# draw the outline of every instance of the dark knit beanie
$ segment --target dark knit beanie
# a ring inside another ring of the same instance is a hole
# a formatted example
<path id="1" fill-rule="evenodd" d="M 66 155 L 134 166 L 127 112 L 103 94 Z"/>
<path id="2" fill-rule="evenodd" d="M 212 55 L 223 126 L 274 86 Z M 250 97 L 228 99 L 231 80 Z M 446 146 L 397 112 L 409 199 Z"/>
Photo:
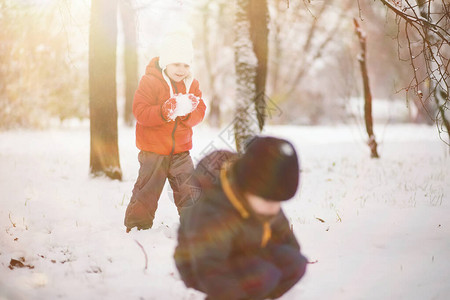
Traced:
<path id="1" fill-rule="evenodd" d="M 255 137 L 249 142 L 245 152 L 234 164 L 234 169 L 237 186 L 244 192 L 247 192 L 272 201 L 280 201 L 287 200 L 293 197 L 297 191 L 299 180 L 299 161 L 295 150 L 292 144 L 285 140 L 272 137 Z"/>

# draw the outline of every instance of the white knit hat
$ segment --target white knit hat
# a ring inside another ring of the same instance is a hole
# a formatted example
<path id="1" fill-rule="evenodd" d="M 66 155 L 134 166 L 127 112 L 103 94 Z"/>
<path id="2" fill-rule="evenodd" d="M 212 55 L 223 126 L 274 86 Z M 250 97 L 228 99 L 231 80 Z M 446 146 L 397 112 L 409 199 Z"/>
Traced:
<path id="1" fill-rule="evenodd" d="M 159 62 L 160 67 L 163 71 L 168 64 L 175 63 L 183 63 L 188 65 L 192 65 L 194 52 L 192 43 L 190 35 L 188 31 L 185 32 L 181 31 L 175 31 L 166 35 L 162 42 L 160 49 Z"/>

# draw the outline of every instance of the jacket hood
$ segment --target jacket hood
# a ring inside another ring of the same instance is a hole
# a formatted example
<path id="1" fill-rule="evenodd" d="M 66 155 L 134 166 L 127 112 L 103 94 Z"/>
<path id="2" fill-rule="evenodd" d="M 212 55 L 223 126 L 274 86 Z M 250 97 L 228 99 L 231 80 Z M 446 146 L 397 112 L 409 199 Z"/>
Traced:
<path id="1" fill-rule="evenodd" d="M 162 75 L 162 70 L 159 65 L 159 57 L 154 57 L 149 63 L 146 67 L 145 74 L 146 75 L 153 75 L 163 80 L 164 80 L 163 76 Z"/>
<path id="2" fill-rule="evenodd" d="M 239 191 L 236 185 L 236 177 L 233 173 L 234 171 L 233 164 L 226 162 L 222 167 L 220 171 L 220 182 L 224 193 L 231 204 L 238 212 L 243 219 L 248 219 L 252 211 L 243 199 L 243 195 Z M 269 220 L 264 220 L 262 223 L 261 247 L 264 248 L 272 236 L 272 232 L 270 222 Z"/>
<path id="3" fill-rule="evenodd" d="M 215 151 L 203 158 L 198 164 L 194 172 L 194 177 L 199 187 L 201 187 L 202 193 L 205 193 L 217 191 L 218 188 L 222 189 L 231 206 L 236 210 L 243 219 L 248 219 L 252 213 L 251 210 L 243 199 L 243 195 L 239 191 L 237 187 L 234 166 L 234 162 L 238 159 L 239 155 L 229 151 L 221 150 L 219 151 Z M 272 236 L 270 222 L 264 221 L 262 224 L 263 227 L 261 241 L 261 247 L 265 247 Z"/>
<path id="4" fill-rule="evenodd" d="M 236 160 L 238 155 L 229 151 L 223 150 L 217 150 L 209 154 L 199 161 L 196 168 L 194 172 L 194 177 L 198 185 L 205 191 L 215 187 L 219 185 L 220 179 L 220 171 L 222 167 L 225 162 Z"/>
<path id="5" fill-rule="evenodd" d="M 154 57 L 147 66 L 145 71 L 145 75 L 152 75 L 158 78 L 166 83 L 169 88 L 170 92 L 170 96 L 173 97 L 174 95 L 174 91 L 172 86 L 171 81 L 167 75 L 165 73 L 163 69 L 161 69 L 159 62 L 160 58 L 158 57 Z M 186 93 L 189 93 L 190 91 L 191 86 L 194 80 L 194 78 L 191 72 L 183 81 L 186 89 Z"/>
<path id="6" fill-rule="evenodd" d="M 238 192 L 233 174 L 233 162 L 237 160 L 238 154 L 223 150 L 215 151 L 203 158 L 198 164 L 194 172 L 194 177 L 198 185 L 201 189 L 203 193 L 209 193 L 210 191 L 214 191 L 218 189 L 222 189 L 233 207 L 238 211 L 243 218 L 249 218 L 249 212 L 246 208 L 245 202 L 241 199 L 242 195 Z"/>
<path id="7" fill-rule="evenodd" d="M 249 209 L 248 210 L 242 194 L 238 190 L 235 180 L 235 176 L 233 176 L 232 164 L 227 162 L 222 167 L 220 171 L 220 181 L 222 189 L 227 198 L 235 209 L 238 211 L 242 218 L 246 219 L 250 216 Z"/>

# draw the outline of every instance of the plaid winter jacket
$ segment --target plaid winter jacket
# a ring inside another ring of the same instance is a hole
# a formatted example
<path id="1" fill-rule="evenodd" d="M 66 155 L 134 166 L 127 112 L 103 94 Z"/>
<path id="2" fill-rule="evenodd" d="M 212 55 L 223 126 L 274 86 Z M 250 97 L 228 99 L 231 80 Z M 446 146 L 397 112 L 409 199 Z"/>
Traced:
<path id="1" fill-rule="evenodd" d="M 249 208 L 240 192 L 236 187 L 229 162 L 235 158 L 234 154 L 224 151 L 218 151 L 211 154 L 200 161 L 195 171 L 195 177 L 201 189 L 201 195 L 197 203 L 185 211 L 181 216 L 178 237 L 178 243 L 174 256 L 177 267 L 183 280 L 187 286 L 206 293 L 210 299 L 254 299 L 270 297 L 279 297 L 302 277 L 305 271 L 306 259 L 300 254 L 300 247 L 282 210 L 270 223 L 261 221 Z M 283 274 L 283 267 L 274 258 L 274 253 L 281 253 L 283 260 L 287 261 L 286 268 L 294 268 L 292 276 L 280 282 L 276 282 L 280 278 L 249 278 L 261 274 Z M 272 284 L 273 288 L 258 294 L 258 285 L 264 285 L 263 289 Z M 265 269 L 274 268 L 270 272 Z M 251 268 L 255 270 L 252 274 Z"/>

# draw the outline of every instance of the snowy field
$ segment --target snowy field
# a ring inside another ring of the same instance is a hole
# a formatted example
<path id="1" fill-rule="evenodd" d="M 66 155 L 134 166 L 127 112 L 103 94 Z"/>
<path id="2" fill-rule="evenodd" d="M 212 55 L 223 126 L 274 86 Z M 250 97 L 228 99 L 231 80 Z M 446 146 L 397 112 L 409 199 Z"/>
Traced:
<path id="1" fill-rule="evenodd" d="M 375 125 L 381 159 L 370 159 L 368 147 L 364 143 L 366 137 L 362 128 L 342 126 L 324 127 L 269 127 L 266 133 L 286 138 L 294 143 L 301 157 L 301 190 L 292 200 L 282 204 L 304 251 L 310 262 L 305 277 L 281 299 L 436 299 L 449 299 L 450 291 L 450 160 L 448 148 L 438 139 L 436 127 L 406 125 Z M 0 299 L 204 299 L 204 294 L 185 288 L 179 278 L 172 257 L 176 241 L 178 217 L 167 186 L 163 192 L 153 229 L 125 233 L 123 218 L 138 171 L 137 150 L 134 145 L 134 129 L 120 127 L 119 138 L 123 182 L 89 177 L 89 128 L 85 125 L 42 131 L 13 131 L 0 133 Z M 227 147 L 227 131 L 214 130 L 202 126 L 195 129 L 193 157 L 196 161 L 209 149 Z"/>

